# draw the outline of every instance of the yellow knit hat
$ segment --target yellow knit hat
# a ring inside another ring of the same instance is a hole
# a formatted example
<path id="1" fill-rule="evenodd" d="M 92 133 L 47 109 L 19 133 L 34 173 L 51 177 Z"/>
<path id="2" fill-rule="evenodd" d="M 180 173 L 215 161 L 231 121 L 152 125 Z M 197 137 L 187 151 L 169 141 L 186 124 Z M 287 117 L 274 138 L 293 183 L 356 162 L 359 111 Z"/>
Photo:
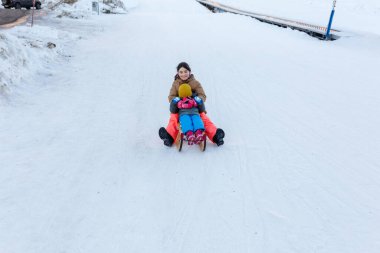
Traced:
<path id="1" fill-rule="evenodd" d="M 184 83 L 179 86 L 178 94 L 180 98 L 188 97 L 192 96 L 192 92 L 191 87 L 189 84 L 185 83 Z"/>

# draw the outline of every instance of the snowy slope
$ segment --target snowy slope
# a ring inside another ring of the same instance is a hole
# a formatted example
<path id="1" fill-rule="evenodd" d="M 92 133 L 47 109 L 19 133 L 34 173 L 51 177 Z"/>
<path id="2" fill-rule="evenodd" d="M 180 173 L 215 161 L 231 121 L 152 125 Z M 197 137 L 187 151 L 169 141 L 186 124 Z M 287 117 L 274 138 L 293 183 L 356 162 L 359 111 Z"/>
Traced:
<path id="1" fill-rule="evenodd" d="M 92 17 L 94 22 L 75 28 L 87 35 L 70 48 L 70 61 L 57 63 L 54 75 L 35 76 L 31 84 L 36 92 L 25 92 L 0 107 L 0 253 L 43 252 L 262 252 L 316 252 L 375 253 L 380 251 L 380 184 L 380 133 L 378 129 L 380 122 L 379 76 L 375 74 L 380 62 L 380 38 L 374 35 L 350 37 L 333 42 L 322 42 L 299 32 L 270 26 L 245 17 L 227 14 L 213 14 L 193 0 L 140 0 L 135 8 L 126 15 Z M 177 62 L 188 61 L 197 79 L 201 81 L 208 96 L 206 105 L 210 118 L 226 132 L 225 145 L 219 148 L 210 144 L 204 154 L 196 148 L 187 148 L 181 153 L 163 146 L 157 134 L 158 128 L 166 124 L 169 116 L 167 98 Z"/>

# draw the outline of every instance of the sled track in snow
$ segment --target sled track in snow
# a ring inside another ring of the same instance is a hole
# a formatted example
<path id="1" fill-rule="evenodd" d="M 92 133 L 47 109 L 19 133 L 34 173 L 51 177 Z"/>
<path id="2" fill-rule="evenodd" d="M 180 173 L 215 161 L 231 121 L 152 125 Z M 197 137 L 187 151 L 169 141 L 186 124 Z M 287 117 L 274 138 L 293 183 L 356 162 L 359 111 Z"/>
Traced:
<path id="1" fill-rule="evenodd" d="M 278 26 L 284 28 L 289 28 L 303 32 L 304 32 L 311 36 L 322 40 L 326 40 L 326 33 L 327 29 L 326 27 L 307 23 L 300 21 L 296 21 L 288 19 L 277 17 L 270 16 L 268 15 L 251 12 L 241 10 L 212 1 L 206 0 L 195 0 L 213 12 L 217 13 L 220 12 L 228 12 L 232 13 L 251 17 L 263 22 Z M 340 38 L 341 36 L 339 35 L 340 31 L 339 30 L 331 29 L 330 32 L 330 38 L 327 40 L 335 40 Z"/>

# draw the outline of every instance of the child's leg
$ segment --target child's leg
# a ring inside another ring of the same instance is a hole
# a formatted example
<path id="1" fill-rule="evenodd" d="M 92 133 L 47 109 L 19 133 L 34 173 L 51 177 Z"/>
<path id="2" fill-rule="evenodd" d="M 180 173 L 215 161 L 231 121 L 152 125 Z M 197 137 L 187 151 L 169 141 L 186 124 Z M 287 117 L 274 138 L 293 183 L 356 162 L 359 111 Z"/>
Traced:
<path id="1" fill-rule="evenodd" d="M 212 141 L 217 129 L 216 127 L 206 114 L 204 112 L 199 114 L 204 124 L 205 131 L 208 138 Z"/>
<path id="2" fill-rule="evenodd" d="M 204 141 L 206 137 L 205 134 L 204 130 L 204 125 L 202 120 L 200 116 L 198 115 L 192 115 L 193 124 L 194 126 L 195 138 L 194 142 L 195 144 L 199 144 L 203 141 Z"/>
<path id="3" fill-rule="evenodd" d="M 170 118 L 168 124 L 166 128 L 166 130 L 172 137 L 175 141 L 178 134 L 179 130 L 178 129 L 178 117 L 179 119 L 178 113 L 172 113 L 171 115 L 170 113 Z"/>
<path id="4" fill-rule="evenodd" d="M 193 131 L 193 125 L 191 117 L 191 115 L 184 114 L 179 117 L 179 119 L 181 126 L 182 132 L 186 134 L 189 131 Z"/>
<path id="5" fill-rule="evenodd" d="M 204 124 L 200 116 L 201 115 L 192 115 L 191 118 L 192 118 L 193 126 L 194 127 L 193 129 L 194 133 L 196 130 L 201 130 L 203 131 L 205 129 Z"/>

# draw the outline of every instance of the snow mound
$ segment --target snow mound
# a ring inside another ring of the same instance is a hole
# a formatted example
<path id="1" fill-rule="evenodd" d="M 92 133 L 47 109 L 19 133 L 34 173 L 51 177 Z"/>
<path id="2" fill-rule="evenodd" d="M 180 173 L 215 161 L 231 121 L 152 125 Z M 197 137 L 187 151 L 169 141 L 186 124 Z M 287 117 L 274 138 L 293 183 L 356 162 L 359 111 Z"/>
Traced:
<path id="1" fill-rule="evenodd" d="M 95 2 L 99 4 L 100 12 L 108 14 L 126 14 L 130 4 L 125 4 L 125 1 L 121 0 L 104 0 L 100 1 L 88 0 L 62 0 L 58 1 L 50 1 L 46 2 L 47 8 L 53 11 L 56 17 L 61 18 L 83 19 L 88 18 L 94 14 L 92 7 L 92 3 Z"/>
<path id="2" fill-rule="evenodd" d="M 59 51 L 56 47 L 58 35 L 59 32 L 52 28 L 41 26 L 35 26 L 32 28 L 24 26 L 19 26 L 6 33 L 0 34 L 0 62 L 2 67 L 0 70 L 0 94 L 5 95 L 11 91 L 11 89 L 21 83 L 26 84 L 28 83 L 28 78 L 33 74 L 40 71 L 46 67 L 46 65 L 56 57 Z"/>
<path id="3" fill-rule="evenodd" d="M 15 27 L 11 29 L 5 30 L 0 35 L 0 64 L 3 66 L 0 69 L 0 100 L 4 101 L 4 98 L 9 98 L 10 94 L 15 92 L 19 88 L 27 89 L 31 77 L 35 78 L 42 75 L 52 75 L 53 70 L 51 66 L 53 61 L 54 63 L 60 59 L 68 59 L 67 47 L 71 47 L 73 42 L 82 38 L 81 32 L 74 29 L 80 23 L 72 23 L 68 20 L 61 20 L 65 18 L 73 20 L 92 20 L 96 14 L 92 10 L 91 0 L 61 0 L 45 1 L 43 4 L 50 14 L 47 19 L 31 27 L 27 25 Z M 136 2 L 129 2 L 126 4 L 120 0 L 107 0 L 99 5 L 103 13 L 127 13 L 128 8 L 133 8 L 137 5 Z M 66 25 L 56 25 L 60 22 L 62 24 L 66 22 Z"/>

